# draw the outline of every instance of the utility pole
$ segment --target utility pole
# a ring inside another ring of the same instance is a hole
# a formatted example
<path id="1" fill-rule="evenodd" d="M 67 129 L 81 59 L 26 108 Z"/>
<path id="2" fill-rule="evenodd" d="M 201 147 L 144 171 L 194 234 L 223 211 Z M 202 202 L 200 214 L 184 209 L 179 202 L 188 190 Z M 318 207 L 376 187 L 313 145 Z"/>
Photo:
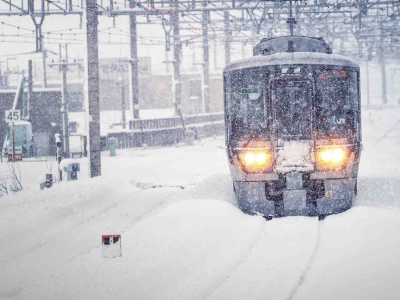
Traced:
<path id="1" fill-rule="evenodd" d="M 89 150 L 90 172 L 90 176 L 93 177 L 101 176 L 100 127 L 99 87 L 99 74 L 98 51 L 98 8 L 96 0 L 86 0 L 87 40 L 86 38 L 87 46 L 86 50 L 87 52 L 87 64 L 85 70 L 87 73 L 87 92 L 89 120 Z"/>
<path id="2" fill-rule="evenodd" d="M 367 59 L 366 62 L 366 77 L 367 93 L 367 103 L 369 106 L 370 102 L 370 94 L 369 83 L 370 85 L 369 78 L 369 59 Z"/>
<path id="3" fill-rule="evenodd" d="M 122 84 L 121 89 L 121 98 L 122 104 L 121 102 L 122 118 L 122 128 L 125 129 L 126 129 L 126 117 L 125 113 L 126 109 L 125 96 L 125 91 L 124 84 Z"/>
<path id="4" fill-rule="evenodd" d="M 292 0 L 290 0 L 289 3 L 289 17 L 286 22 L 289 26 L 290 34 L 290 36 L 293 36 L 294 32 L 294 25 L 297 23 L 295 18 L 293 18 L 293 13 Z"/>
<path id="5" fill-rule="evenodd" d="M 63 153 L 63 157 L 66 158 L 70 156 L 69 131 L 68 103 L 67 73 L 70 69 L 70 66 L 76 66 L 80 67 L 80 63 L 68 63 L 68 57 L 67 44 L 65 48 L 66 52 L 65 55 L 66 59 L 61 59 L 61 44 L 60 46 L 60 63 L 52 63 L 48 65 L 51 67 L 58 67 L 58 68 L 62 75 L 61 86 L 61 93 L 60 114 L 61 114 L 60 118 L 62 121 L 62 139 Z"/>
<path id="6" fill-rule="evenodd" d="M 81 65 L 78 63 L 69 63 L 63 60 L 59 63 L 52 63 L 48 65 L 51 67 L 58 67 L 58 68 L 62 75 L 61 86 L 61 91 L 60 114 L 60 118 L 62 121 L 62 137 L 63 153 L 63 157 L 69 157 L 70 152 L 69 141 L 69 132 L 68 123 L 69 125 L 68 116 L 68 103 L 67 96 L 68 92 L 67 87 L 67 73 L 69 69 L 69 66 L 74 65 Z"/>
<path id="7" fill-rule="evenodd" d="M 213 58 L 214 70 L 217 70 L 218 68 L 218 59 L 217 42 L 217 36 L 214 30 L 213 36 L 214 34 L 213 47 Z"/>
<path id="8" fill-rule="evenodd" d="M 166 74 L 170 74 L 170 67 L 169 63 L 170 65 L 169 58 L 169 51 L 165 51 L 165 60 L 166 70 Z"/>
<path id="9" fill-rule="evenodd" d="M 60 110 L 62 118 L 62 131 L 64 150 L 63 156 L 65 157 L 69 157 L 70 152 L 69 141 L 69 124 L 68 117 L 67 92 L 67 76 L 68 66 L 66 61 L 64 60 L 62 64 L 60 65 L 62 73 L 62 82 L 61 103 L 61 108 Z"/>
<path id="10" fill-rule="evenodd" d="M 60 165 L 62 158 L 62 143 L 60 134 L 55 134 L 55 138 L 57 150 L 56 155 L 57 160 L 58 164 L 59 174 L 59 182 L 63 181 L 62 180 L 62 170 L 60 169 Z"/>
<path id="11" fill-rule="evenodd" d="M 26 111 L 27 115 L 24 116 L 26 120 L 29 120 L 31 114 L 30 111 L 31 103 L 33 100 L 33 75 L 32 60 L 29 60 L 28 63 L 28 95 Z"/>
<path id="12" fill-rule="evenodd" d="M 175 9 L 171 12 L 171 16 L 173 29 L 173 39 L 174 53 L 173 68 L 174 66 L 173 98 L 175 109 L 175 114 L 179 116 L 183 115 L 182 114 L 181 109 L 181 72 L 180 68 L 181 60 L 181 44 L 179 32 L 179 11 L 178 13 L 179 1 L 177 0 L 173 0 L 172 2 Z"/>
<path id="13" fill-rule="evenodd" d="M 370 82 L 370 76 L 369 67 L 369 63 L 372 57 L 372 45 L 367 45 L 368 49 L 368 53 L 366 63 L 366 75 L 367 83 L 366 81 L 367 89 L 367 103 L 369 106 L 370 102 L 370 86 L 369 88 Z"/>
<path id="14" fill-rule="evenodd" d="M 130 78 L 131 76 L 130 84 L 130 90 L 131 100 L 133 112 L 133 119 L 139 119 L 139 87 L 138 64 L 137 41 L 137 28 L 136 15 L 130 14 L 129 19 L 130 17 Z M 129 5 L 133 6 L 135 2 L 131 0 Z"/>
<path id="15" fill-rule="evenodd" d="M 202 82 L 203 100 L 203 112 L 209 112 L 210 110 L 209 84 L 209 55 L 208 32 L 209 12 L 205 10 L 203 10 L 202 15 L 202 22 L 203 44 L 203 78 Z M 203 2 L 203 7 L 206 7 L 207 3 L 207 1 Z"/>
<path id="16" fill-rule="evenodd" d="M 224 14 L 224 26 L 225 44 L 225 65 L 227 65 L 229 64 L 231 59 L 230 56 L 230 25 L 229 16 L 229 12 L 225 11 Z"/>
<path id="17" fill-rule="evenodd" d="M 126 111 L 125 92 L 125 85 L 123 77 L 124 74 L 121 74 L 121 77 L 118 78 L 118 85 L 120 85 L 121 106 L 121 118 L 122 128 L 125 129 L 126 129 Z"/>
<path id="18" fill-rule="evenodd" d="M 28 0 L 28 11 L 35 26 L 36 44 L 36 52 L 42 52 L 43 50 L 43 42 L 42 27 L 45 17 L 45 1 L 43 0 L 41 2 L 41 7 L 40 12 L 35 11 L 35 1 L 33 0 Z M 36 19 L 37 16 L 41 17 L 40 18 L 39 23 Z"/>
<path id="19" fill-rule="evenodd" d="M 43 88 L 47 88 L 47 63 L 46 65 L 47 51 L 44 49 L 43 48 L 42 55 L 42 69 L 43 83 L 42 81 Z"/>
<path id="20" fill-rule="evenodd" d="M 170 35 L 173 25 L 172 27 L 171 20 L 171 14 L 169 17 L 169 20 L 165 18 L 162 18 L 162 20 L 161 24 L 165 33 L 166 44 L 165 53 L 166 75 L 170 73 L 169 58 L 170 46 L 171 44 L 170 39 L 171 35 Z"/>
<path id="21" fill-rule="evenodd" d="M 386 63 L 384 55 L 384 49 L 383 45 L 384 41 L 384 32 L 382 22 L 381 25 L 381 39 L 379 49 L 380 49 L 379 54 L 379 59 L 381 67 L 382 83 L 382 98 L 383 104 L 387 104 L 388 101 L 387 96 L 386 76 Z"/>

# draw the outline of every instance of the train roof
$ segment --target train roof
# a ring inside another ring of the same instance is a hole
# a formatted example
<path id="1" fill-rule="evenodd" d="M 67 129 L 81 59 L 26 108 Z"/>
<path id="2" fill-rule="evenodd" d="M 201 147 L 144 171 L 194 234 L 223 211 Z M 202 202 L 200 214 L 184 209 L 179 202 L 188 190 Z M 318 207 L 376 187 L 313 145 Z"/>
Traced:
<path id="1" fill-rule="evenodd" d="M 328 54 L 332 53 L 331 49 L 328 44 L 324 41 L 322 37 L 314 37 L 293 35 L 291 36 L 286 36 L 267 38 L 262 39 L 253 49 L 253 55 L 271 55 L 276 53 L 291 52 L 311 52 L 328 53 Z"/>
<path id="2" fill-rule="evenodd" d="M 322 65 L 328 65 L 345 66 L 359 68 L 358 64 L 349 58 L 344 56 L 338 55 L 314 52 L 289 52 L 284 53 L 279 53 L 263 56 L 260 55 L 251 57 L 241 60 L 233 62 L 225 67 L 224 72 L 248 68 L 279 65 L 286 64 L 299 64 Z"/>

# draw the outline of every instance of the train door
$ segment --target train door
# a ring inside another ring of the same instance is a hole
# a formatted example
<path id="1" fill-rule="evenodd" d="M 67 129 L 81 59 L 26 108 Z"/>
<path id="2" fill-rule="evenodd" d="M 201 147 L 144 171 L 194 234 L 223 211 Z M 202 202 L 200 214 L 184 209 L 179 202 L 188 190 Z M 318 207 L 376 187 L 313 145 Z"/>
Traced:
<path id="1" fill-rule="evenodd" d="M 291 78 L 283 79 L 276 79 L 271 82 L 271 96 L 273 116 L 273 128 L 276 146 L 276 162 L 275 171 L 282 173 L 297 171 L 313 171 L 312 154 L 312 86 L 311 81 Z"/>

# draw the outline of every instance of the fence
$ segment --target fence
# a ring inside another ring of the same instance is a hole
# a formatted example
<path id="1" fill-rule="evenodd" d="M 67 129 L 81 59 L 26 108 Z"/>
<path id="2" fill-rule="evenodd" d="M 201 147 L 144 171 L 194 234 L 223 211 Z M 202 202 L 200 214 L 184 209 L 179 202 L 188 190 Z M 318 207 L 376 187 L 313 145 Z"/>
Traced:
<path id="1" fill-rule="evenodd" d="M 213 113 L 209 114 L 205 114 L 192 116 L 155 119 L 133 120 L 129 122 L 130 131 L 115 132 L 109 133 L 106 137 L 102 137 L 102 150 L 108 149 L 107 138 L 116 138 L 118 141 L 117 148 L 132 148 L 141 147 L 145 145 L 152 147 L 157 146 L 166 146 L 176 144 L 183 142 L 185 138 L 185 134 L 194 134 L 194 138 L 197 139 L 210 136 L 221 135 L 224 133 L 224 113 Z"/>

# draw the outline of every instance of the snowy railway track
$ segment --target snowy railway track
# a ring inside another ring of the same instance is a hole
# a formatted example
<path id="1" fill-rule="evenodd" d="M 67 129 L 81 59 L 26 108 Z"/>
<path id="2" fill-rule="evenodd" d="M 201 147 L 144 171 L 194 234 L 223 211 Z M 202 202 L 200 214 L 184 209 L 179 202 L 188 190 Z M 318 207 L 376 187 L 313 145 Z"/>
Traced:
<path id="1" fill-rule="evenodd" d="M 320 220 L 318 223 L 318 227 L 317 238 L 314 248 L 308 262 L 300 276 L 298 282 L 294 285 L 286 299 L 288 300 L 292 300 L 296 298 L 297 293 L 301 287 L 305 280 L 310 270 L 310 269 L 315 261 L 318 251 L 320 247 L 322 236 L 321 238 L 324 224 L 324 220 Z"/>
<path id="2" fill-rule="evenodd" d="M 206 300 L 235 299 L 293 299 L 305 279 L 318 251 L 323 222 L 318 221 L 318 218 L 302 217 L 287 217 L 273 220 L 265 223 L 264 229 L 257 242 L 243 261 L 241 261 L 234 271 L 226 276 L 218 287 L 214 288 Z"/>
<path id="3" fill-rule="evenodd" d="M 212 296 L 218 288 L 228 281 L 232 273 L 233 274 L 247 261 L 254 251 L 255 248 L 257 248 L 260 242 L 265 231 L 265 228 L 261 228 L 260 232 L 257 235 L 247 247 L 243 249 L 243 256 L 239 257 L 233 262 L 224 270 L 224 274 L 214 283 L 212 288 L 206 291 L 205 295 L 201 295 L 198 299 L 213 299 Z"/>

